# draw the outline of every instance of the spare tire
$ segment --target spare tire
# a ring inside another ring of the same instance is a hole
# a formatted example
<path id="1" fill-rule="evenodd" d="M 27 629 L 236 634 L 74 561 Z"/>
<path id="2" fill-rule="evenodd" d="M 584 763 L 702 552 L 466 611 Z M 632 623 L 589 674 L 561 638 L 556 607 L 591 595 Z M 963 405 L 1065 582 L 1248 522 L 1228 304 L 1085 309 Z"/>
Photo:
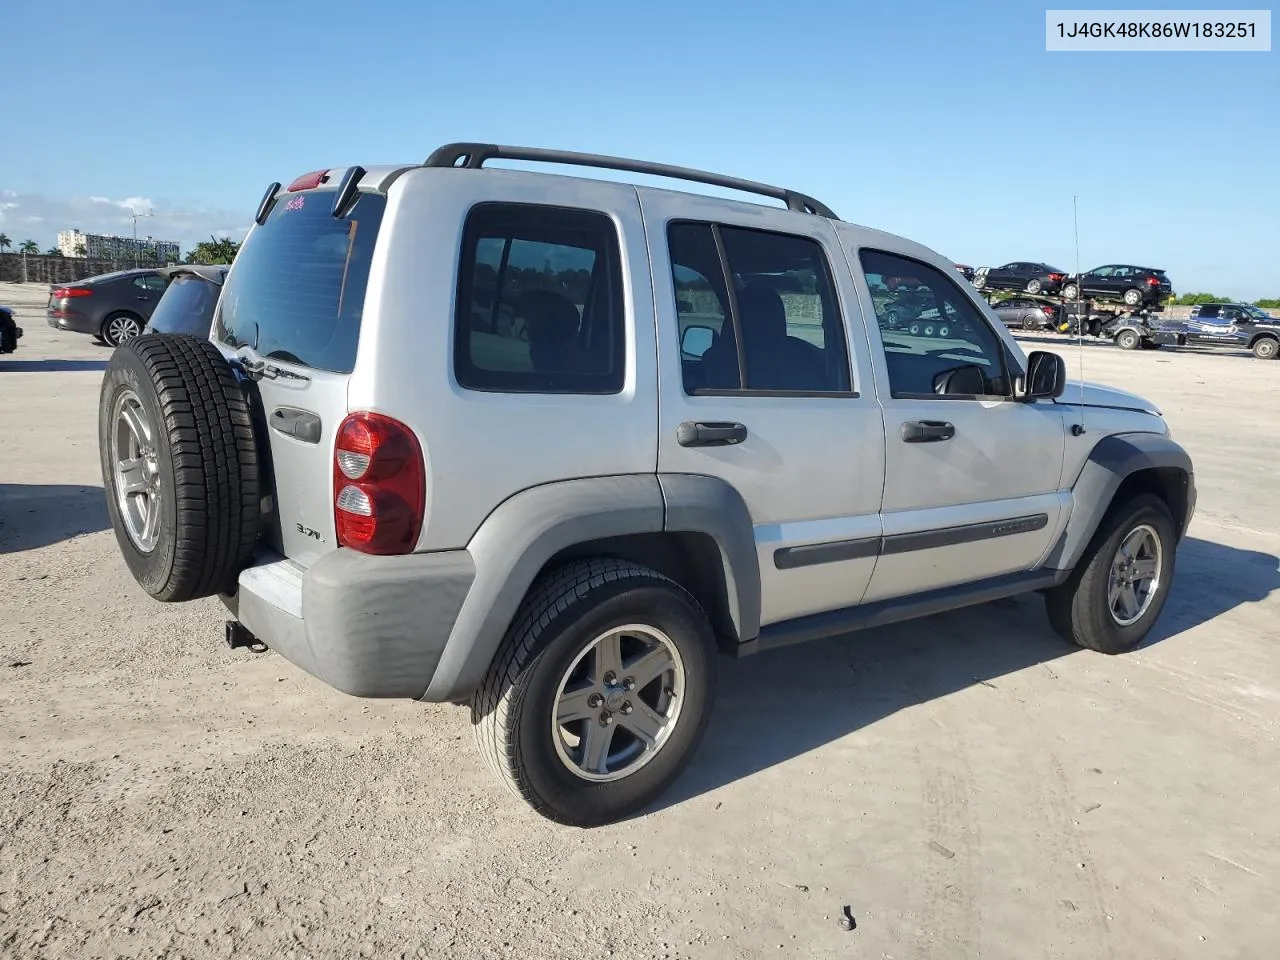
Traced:
<path id="1" fill-rule="evenodd" d="M 211 342 L 189 335 L 147 334 L 132 338 L 113 351 L 102 382 L 99 412 L 99 448 L 108 509 L 119 547 L 134 578 L 155 600 L 177 602 L 233 591 L 239 571 L 247 564 L 258 534 L 261 505 L 259 460 L 248 401 L 226 360 Z"/>

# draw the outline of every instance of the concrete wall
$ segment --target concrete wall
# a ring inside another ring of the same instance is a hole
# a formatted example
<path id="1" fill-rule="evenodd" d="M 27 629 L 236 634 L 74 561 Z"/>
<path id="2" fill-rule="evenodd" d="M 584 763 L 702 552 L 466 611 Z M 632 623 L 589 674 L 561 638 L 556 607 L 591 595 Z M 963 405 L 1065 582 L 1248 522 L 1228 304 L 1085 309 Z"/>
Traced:
<path id="1" fill-rule="evenodd" d="M 96 275 L 134 267 L 133 259 L 125 260 L 73 258 L 23 254 L 11 253 L 0 253 L 0 282 L 51 284 L 65 284 Z M 139 266 L 153 266 L 141 261 Z"/>

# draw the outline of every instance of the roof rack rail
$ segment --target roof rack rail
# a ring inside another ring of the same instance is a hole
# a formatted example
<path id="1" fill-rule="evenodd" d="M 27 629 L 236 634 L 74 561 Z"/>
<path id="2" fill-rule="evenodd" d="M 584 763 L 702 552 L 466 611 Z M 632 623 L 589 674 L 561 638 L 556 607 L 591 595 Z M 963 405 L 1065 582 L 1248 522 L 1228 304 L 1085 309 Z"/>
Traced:
<path id="1" fill-rule="evenodd" d="M 478 170 L 487 160 L 498 159 L 543 162 L 599 168 L 686 180 L 765 196 L 785 202 L 788 209 L 814 214 L 835 220 L 840 219 L 829 207 L 814 198 L 795 191 L 758 182 L 677 166 L 587 153 L 493 144 L 459 142 L 445 145 L 435 150 L 424 162 L 424 167 L 460 167 Z"/>

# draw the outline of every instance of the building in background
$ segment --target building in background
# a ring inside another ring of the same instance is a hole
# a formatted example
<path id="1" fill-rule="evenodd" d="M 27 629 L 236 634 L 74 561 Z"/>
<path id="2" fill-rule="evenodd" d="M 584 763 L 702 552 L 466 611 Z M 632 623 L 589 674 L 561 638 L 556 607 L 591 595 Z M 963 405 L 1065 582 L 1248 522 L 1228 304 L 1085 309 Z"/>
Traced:
<path id="1" fill-rule="evenodd" d="M 75 229 L 60 231 L 57 236 L 57 247 L 64 257 L 80 257 L 132 261 L 136 258 L 140 263 L 161 264 L 178 261 L 181 255 L 178 242 L 157 240 L 151 237 L 135 238 L 83 233 Z"/>

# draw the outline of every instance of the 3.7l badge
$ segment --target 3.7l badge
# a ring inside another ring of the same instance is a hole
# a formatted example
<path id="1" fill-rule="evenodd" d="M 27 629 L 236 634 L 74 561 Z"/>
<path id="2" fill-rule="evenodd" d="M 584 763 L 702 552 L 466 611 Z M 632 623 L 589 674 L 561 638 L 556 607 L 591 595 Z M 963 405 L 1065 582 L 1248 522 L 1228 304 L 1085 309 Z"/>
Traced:
<path id="1" fill-rule="evenodd" d="M 323 543 L 323 538 L 319 532 L 300 523 L 295 524 L 298 533 L 314 539 Z"/>

